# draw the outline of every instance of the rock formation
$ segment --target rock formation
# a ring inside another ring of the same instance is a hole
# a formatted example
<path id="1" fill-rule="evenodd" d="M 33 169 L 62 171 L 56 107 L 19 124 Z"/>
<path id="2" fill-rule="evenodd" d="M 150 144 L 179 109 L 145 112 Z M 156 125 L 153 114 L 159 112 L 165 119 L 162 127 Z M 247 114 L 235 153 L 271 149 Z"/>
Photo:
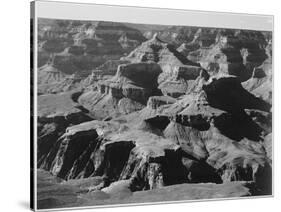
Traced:
<path id="1" fill-rule="evenodd" d="M 238 80 L 233 77 L 205 80 L 199 93 L 192 92 L 178 102 L 170 97 L 150 97 L 147 107 L 137 112 L 115 118 L 110 121 L 92 121 L 69 127 L 65 131 L 56 141 L 40 167 L 49 170 L 54 174 L 65 179 L 95 176 L 105 176 L 109 183 L 118 180 L 131 180 L 131 187 L 132 191 L 157 188 L 173 184 L 192 182 L 210 182 L 219 183 L 233 181 L 252 181 L 258 183 L 270 179 L 271 161 L 268 157 L 271 153 L 266 151 L 271 149 L 263 144 L 267 131 L 262 128 L 257 121 L 246 114 L 245 109 L 253 109 L 268 112 L 270 108 L 267 102 L 255 97 L 242 88 Z M 234 96 L 229 96 L 229 100 L 224 96 L 224 92 L 228 93 L 231 89 Z M 126 71 L 122 75 L 120 65 L 117 76 L 126 77 Z M 227 103 L 221 102 L 220 98 L 224 99 Z M 120 80 L 121 84 L 127 80 Z M 110 90 L 111 95 L 116 95 Z M 248 102 L 243 101 L 247 97 Z M 240 103 L 234 106 L 235 102 Z"/>
<path id="2" fill-rule="evenodd" d="M 238 30 L 206 29 L 191 28 L 177 31 L 173 41 L 184 40 L 177 50 L 174 45 L 164 42 L 159 33 L 137 46 L 136 39 L 141 41 L 138 31 L 124 25 L 105 23 L 88 24 L 72 23 L 71 27 L 66 24 L 75 34 L 77 39 L 94 39 L 98 42 L 117 38 L 122 48 L 127 49 L 136 46 L 130 53 L 115 60 L 108 60 L 83 78 L 78 78 L 79 74 L 75 72 L 71 77 L 59 70 L 56 63 L 50 63 L 39 70 L 40 85 L 47 84 L 49 91 L 55 94 L 38 95 L 38 168 L 48 171 L 53 177 L 39 170 L 40 182 L 50 178 L 51 185 L 59 191 L 69 191 L 69 198 L 73 200 L 73 205 L 82 205 L 124 203 L 130 203 L 144 201 L 155 201 L 226 197 L 234 197 L 272 194 L 272 93 L 271 40 L 267 33 Z M 43 208 L 49 203 L 61 208 L 69 203 L 62 203 L 60 197 L 45 196 L 43 186 L 40 190 L 39 201 Z M 70 51 L 81 51 L 78 47 Z M 84 45 L 77 40 L 76 45 Z M 169 197 L 164 194 L 172 191 Z"/>
<path id="3" fill-rule="evenodd" d="M 251 77 L 254 67 L 261 65 L 267 57 L 264 46 L 266 43 L 265 39 L 261 32 L 253 32 L 245 30 L 218 30 L 217 35 L 215 40 L 212 44 L 206 47 L 201 47 L 196 50 L 192 51 L 188 53 L 188 58 L 193 61 L 200 63 L 203 68 L 207 69 L 210 74 L 226 73 L 232 75 L 238 76 L 241 81 L 245 81 Z"/>
<path id="4" fill-rule="evenodd" d="M 78 22 L 43 19 L 39 19 L 39 34 L 38 38 L 39 42 L 38 63 L 39 67 L 44 66 L 40 69 L 46 69 L 45 65 L 48 63 L 55 67 L 56 71 L 61 75 L 71 75 L 75 74 L 75 79 L 85 79 L 91 72 L 104 63 L 108 63 L 108 60 L 117 60 L 123 55 L 128 53 L 145 40 L 141 33 L 137 30 L 126 26 L 123 24 L 104 22 Z M 54 89 L 53 82 L 47 84 L 47 78 L 50 76 L 43 76 L 40 78 L 45 82 L 41 90 L 42 93 L 56 93 L 68 90 L 76 89 L 77 85 L 69 85 L 70 89 Z M 61 88 L 64 85 L 60 85 Z M 46 90 L 45 87 L 49 87 Z"/>
<path id="5" fill-rule="evenodd" d="M 162 70 L 162 72 L 158 78 L 159 89 L 161 90 L 164 95 L 168 95 L 173 97 L 177 97 L 181 95 L 186 93 L 190 86 L 193 82 L 199 75 L 202 68 L 199 65 L 188 60 L 171 45 L 166 43 L 159 39 L 157 34 L 155 34 L 152 39 L 145 42 L 133 51 L 124 59 L 128 61 L 135 62 L 143 62 L 152 61 L 158 63 Z"/>
<path id="6" fill-rule="evenodd" d="M 99 88 L 96 90 L 91 90 L 85 93 L 79 98 L 79 102 L 86 108 L 92 112 L 98 118 L 104 118 L 108 116 L 112 116 L 119 113 L 124 114 L 132 112 L 140 109 L 145 106 L 149 96 L 154 95 L 158 93 L 157 86 L 157 76 L 161 73 L 161 69 L 158 64 L 154 63 L 134 63 L 130 64 L 119 65 L 115 76 L 105 81 L 99 82 L 97 86 Z"/>

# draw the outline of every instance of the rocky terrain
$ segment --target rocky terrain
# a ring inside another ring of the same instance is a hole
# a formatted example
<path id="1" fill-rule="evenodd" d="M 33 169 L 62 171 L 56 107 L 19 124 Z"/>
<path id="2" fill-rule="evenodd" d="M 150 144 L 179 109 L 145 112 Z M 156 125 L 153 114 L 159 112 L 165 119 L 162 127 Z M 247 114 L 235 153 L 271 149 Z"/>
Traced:
<path id="1" fill-rule="evenodd" d="M 57 93 L 71 90 L 74 88 L 79 88 L 76 82 L 79 82 L 90 74 L 94 70 L 109 60 L 117 60 L 122 56 L 128 53 L 145 40 L 145 37 L 137 30 L 120 23 L 89 21 L 54 20 L 46 19 L 40 19 L 38 26 L 39 30 L 38 41 L 38 66 L 41 67 L 38 72 L 38 76 L 39 80 L 38 84 L 40 93 Z"/>
<path id="2" fill-rule="evenodd" d="M 39 52 L 38 87 L 38 147 L 37 151 L 38 179 L 38 207 L 44 208 L 153 202 L 238 197 L 264 195 L 272 195 L 272 44 L 271 32 L 190 27 L 165 26 L 156 26 L 102 22 L 56 21 L 42 19 L 40 26 Z"/>

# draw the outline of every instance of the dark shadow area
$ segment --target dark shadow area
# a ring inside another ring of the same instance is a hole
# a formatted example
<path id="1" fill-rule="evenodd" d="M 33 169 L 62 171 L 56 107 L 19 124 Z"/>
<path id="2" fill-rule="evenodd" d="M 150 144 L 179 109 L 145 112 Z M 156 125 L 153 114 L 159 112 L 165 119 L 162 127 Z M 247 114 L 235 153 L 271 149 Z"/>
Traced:
<path id="1" fill-rule="evenodd" d="M 75 92 L 72 94 L 71 95 L 71 99 L 75 102 L 77 103 L 79 98 L 83 92 L 84 91 L 78 91 L 80 92 Z"/>
<path id="2" fill-rule="evenodd" d="M 163 163 L 162 161 L 163 180 L 166 186 L 167 185 L 179 184 L 182 183 L 187 182 L 187 177 L 188 171 L 181 161 L 182 157 L 181 151 L 177 151 L 165 149 L 165 155 Z"/>
<path id="3" fill-rule="evenodd" d="M 190 167 L 189 168 L 188 179 L 190 183 L 215 183 L 219 184 L 224 182 L 222 180 L 221 178 L 213 167 L 212 167 L 204 161 L 193 161 Z"/>
<path id="4" fill-rule="evenodd" d="M 200 67 L 200 64 L 198 63 L 193 62 L 187 59 L 184 55 L 177 51 L 173 45 L 169 44 L 168 43 L 167 47 L 169 50 L 170 51 L 174 54 L 176 58 L 180 60 L 183 64 L 188 65 L 196 66 Z"/>
<path id="5" fill-rule="evenodd" d="M 155 117 L 145 120 L 148 124 L 149 124 L 154 128 L 158 129 L 163 130 L 167 127 L 170 122 L 169 118 L 166 116 L 155 116 Z"/>
<path id="6" fill-rule="evenodd" d="M 190 155 L 181 149 L 175 150 L 177 151 L 171 150 L 165 150 L 165 156 L 161 162 L 163 171 L 163 178 L 165 185 L 169 185 L 185 183 L 223 183 L 221 178 L 213 167 L 212 167 L 203 160 L 199 160 Z"/>
<path id="7" fill-rule="evenodd" d="M 186 178 L 187 179 L 189 183 L 216 183 L 218 184 L 223 183 L 221 178 L 217 172 L 213 167 L 208 164 L 207 164 L 205 160 L 199 160 L 187 153 L 182 150 L 179 150 L 181 155 L 181 162 L 188 172 Z"/>
<path id="8" fill-rule="evenodd" d="M 254 179 L 256 183 L 257 188 L 255 193 L 253 194 L 256 195 L 272 195 L 272 167 L 268 164 L 267 163 L 263 166 L 265 167 L 259 167 L 259 168 L 254 177 L 256 178 Z"/>
<path id="9" fill-rule="evenodd" d="M 63 162 L 63 164 L 57 176 L 64 179 L 68 176 L 68 173 L 73 166 L 74 163 L 89 146 L 98 136 L 97 132 L 94 130 L 87 130 L 89 131 L 84 131 L 76 133 L 75 135 L 70 138 L 65 138 L 65 139 L 61 141 L 60 147 L 66 145 L 67 145 L 67 149 L 64 153 Z"/>
<path id="10" fill-rule="evenodd" d="M 264 111 L 269 112 L 271 108 L 271 105 L 263 100 L 254 96 L 254 95 L 250 93 L 242 87 L 240 82 L 239 82 L 238 78 L 231 77 L 229 78 L 225 78 L 215 79 L 209 84 L 203 86 L 203 90 L 206 92 L 208 101 L 211 106 L 217 108 L 227 111 L 231 113 L 237 113 L 244 109 L 256 109 Z"/>
<path id="11" fill-rule="evenodd" d="M 190 116 L 189 116 L 178 114 L 176 116 L 176 122 L 184 126 L 187 126 L 192 127 L 200 131 L 204 131 L 209 129 L 210 128 L 210 124 L 209 123 L 201 114 Z"/>
<path id="12" fill-rule="evenodd" d="M 79 105 L 75 107 L 77 108 L 82 111 L 82 112 L 87 114 L 91 112 L 90 111 L 81 105 Z"/>
<path id="13" fill-rule="evenodd" d="M 217 127 L 222 134 L 232 139 L 233 140 L 240 141 L 241 139 L 246 138 L 255 141 L 259 141 L 261 140 L 262 128 L 257 124 L 243 111 L 239 112 L 241 113 L 229 114 L 223 114 L 219 116 L 214 118 L 214 123 L 215 127 Z"/>
<path id="14" fill-rule="evenodd" d="M 105 146 L 105 150 L 104 151 L 100 153 L 100 159 L 102 162 L 98 168 L 95 172 L 94 175 L 103 176 L 107 177 L 111 182 L 118 180 L 120 175 L 128 160 L 131 151 L 135 146 L 134 142 L 132 141 L 120 141 L 118 142 L 110 143 Z"/>
<path id="15" fill-rule="evenodd" d="M 255 177 L 254 181 L 246 183 L 245 186 L 250 189 L 249 190 L 252 196 L 257 196 L 272 195 L 272 169 L 270 165 L 267 164 L 263 167 L 259 167 L 259 168 L 254 177 Z"/>
<path id="16" fill-rule="evenodd" d="M 78 113 L 68 114 L 67 116 L 45 117 L 38 117 L 38 122 L 37 127 L 38 131 L 37 150 L 37 155 L 38 159 L 37 163 L 38 167 L 44 168 L 49 171 L 50 165 L 54 158 L 59 147 L 58 138 L 64 134 L 67 127 L 73 125 L 79 124 L 83 122 L 93 120 L 90 117 L 82 112 Z M 44 167 L 41 167 L 43 163 L 44 163 Z"/>

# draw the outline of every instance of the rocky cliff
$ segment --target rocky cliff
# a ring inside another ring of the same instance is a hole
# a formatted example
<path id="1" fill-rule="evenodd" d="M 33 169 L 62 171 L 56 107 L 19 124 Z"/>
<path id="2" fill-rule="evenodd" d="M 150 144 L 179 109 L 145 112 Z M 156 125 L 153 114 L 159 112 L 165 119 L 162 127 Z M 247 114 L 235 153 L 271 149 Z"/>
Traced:
<path id="1" fill-rule="evenodd" d="M 248 80 L 251 76 L 254 68 L 262 64 L 268 57 L 266 53 L 265 49 L 267 42 L 265 38 L 261 32 L 255 32 L 244 30 L 217 30 L 216 37 L 210 44 L 212 45 L 203 46 L 199 44 L 200 48 L 185 53 L 190 60 L 200 63 L 203 68 L 207 69 L 210 74 L 214 74 L 225 73 L 232 75 L 238 76 L 242 82 L 243 81 Z M 191 46 L 195 44 L 191 43 L 188 45 Z M 188 51 L 184 49 L 180 51 Z"/>
<path id="2" fill-rule="evenodd" d="M 71 75 L 75 74 L 77 80 L 78 78 L 85 79 L 94 70 L 109 60 L 117 60 L 123 55 L 128 53 L 146 39 L 138 30 L 128 27 L 121 23 L 101 22 L 94 22 L 86 21 L 82 22 L 42 19 L 39 20 L 38 53 L 38 67 L 45 66 L 51 63 L 60 75 Z M 43 73 L 41 77 L 44 82 L 41 91 L 43 93 L 56 93 L 66 91 L 78 87 L 68 82 L 70 85 L 63 89 L 58 89 L 52 88 L 54 82 L 47 83 L 48 76 L 44 76 Z"/>
<path id="3" fill-rule="evenodd" d="M 158 78 L 158 87 L 164 95 L 168 95 L 173 97 L 177 97 L 186 93 L 191 86 L 194 81 L 199 75 L 202 69 L 199 64 L 193 62 L 186 59 L 184 55 L 177 51 L 174 46 L 163 41 L 159 37 L 156 33 L 151 39 L 145 42 L 133 51 L 126 57 L 122 59 L 135 63 L 138 62 L 145 62 L 150 61 L 158 63 L 162 70 L 162 72 Z"/>
<path id="4" fill-rule="evenodd" d="M 158 64 L 154 63 L 133 63 L 129 64 L 119 65 L 117 70 L 116 75 L 109 79 L 104 81 L 100 81 L 97 85 L 97 90 L 92 90 L 88 91 L 81 95 L 79 101 L 84 107 L 88 109 L 94 114 L 96 118 L 104 118 L 108 116 L 114 116 L 120 114 L 126 114 L 140 109 L 145 106 L 149 96 L 155 95 L 159 92 L 157 88 L 157 76 L 161 73 L 161 69 Z"/>
<path id="5" fill-rule="evenodd" d="M 72 198 L 76 205 L 132 202 L 136 202 L 136 198 L 146 201 L 153 196 L 151 201 L 176 200 L 183 196 L 187 199 L 261 195 L 268 195 L 272 193 L 272 62 L 271 38 L 262 33 L 238 30 L 202 29 L 193 29 L 180 31 L 182 39 L 186 39 L 184 45 L 179 48 L 162 40 L 157 33 L 145 41 L 128 54 L 117 60 L 109 60 L 97 68 L 87 77 L 79 81 L 76 88 L 61 89 L 74 84 L 76 74 L 71 81 L 59 71 L 54 63 L 46 65 L 42 70 L 42 84 L 47 78 L 52 82 L 58 82 L 49 88 L 61 88 L 60 93 L 38 96 L 39 109 L 38 118 L 38 168 L 43 169 L 62 180 L 62 183 L 54 179 L 54 188 L 69 190 Z M 95 26 L 100 30 L 95 35 L 103 39 L 110 39 L 116 36 L 124 48 L 128 48 L 129 43 L 138 38 L 135 30 L 130 30 L 122 25 L 105 24 Z M 172 191 L 177 193 L 169 199 L 162 192 Z M 87 36 L 94 36 L 95 32 L 89 25 Z M 53 203 L 58 206 L 63 205 L 58 198 Z M 85 25 L 78 24 L 76 30 L 84 29 Z M 42 198 L 40 204 L 44 205 L 47 200 Z M 126 28 L 127 34 L 122 33 Z"/>
<path id="6" fill-rule="evenodd" d="M 201 84 L 200 92 L 191 92 L 178 101 L 170 97 L 165 98 L 155 97 L 150 97 L 147 106 L 139 111 L 120 116 L 109 121 L 94 121 L 86 122 L 66 128 L 64 132 L 54 140 L 49 151 L 39 164 L 39 166 L 64 179 L 74 179 L 98 176 L 102 176 L 104 181 L 101 187 L 106 187 L 113 182 L 124 180 L 130 180 L 130 191 L 135 191 L 159 188 L 170 185 L 182 183 L 201 183 L 205 182 L 222 183 L 233 181 L 241 181 L 254 182 L 256 187 L 253 192 L 270 192 L 271 166 L 270 149 L 266 143 L 270 137 L 270 126 L 261 125 L 254 115 L 248 115 L 248 111 L 257 111 L 255 115 L 270 113 L 270 105 L 263 100 L 256 97 L 243 89 L 238 79 L 234 77 L 211 78 Z M 228 98 L 223 95 L 232 93 Z M 49 126 L 45 123 L 44 128 Z"/>

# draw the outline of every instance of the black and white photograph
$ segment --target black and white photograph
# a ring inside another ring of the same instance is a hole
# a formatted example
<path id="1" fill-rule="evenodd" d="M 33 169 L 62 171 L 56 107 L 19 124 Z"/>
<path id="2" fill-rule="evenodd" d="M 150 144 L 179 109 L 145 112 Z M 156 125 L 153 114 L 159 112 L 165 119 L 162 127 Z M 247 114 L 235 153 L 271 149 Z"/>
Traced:
<path id="1" fill-rule="evenodd" d="M 270 27 L 252 28 L 221 25 L 187 24 L 174 20 L 173 24 L 157 23 L 153 19 L 150 23 L 127 21 L 117 21 L 104 19 L 51 18 L 41 17 L 39 12 L 36 17 L 30 20 L 32 33 L 31 41 L 32 85 L 31 123 L 33 128 L 31 173 L 33 186 L 32 202 L 35 210 L 48 209 L 65 209 L 81 207 L 117 206 L 205 200 L 260 197 L 273 196 L 273 140 L 272 136 L 273 74 L 273 36 L 271 16 L 265 18 Z M 232 18 L 239 21 L 239 13 Z M 262 19 L 255 26 L 262 25 Z"/>

